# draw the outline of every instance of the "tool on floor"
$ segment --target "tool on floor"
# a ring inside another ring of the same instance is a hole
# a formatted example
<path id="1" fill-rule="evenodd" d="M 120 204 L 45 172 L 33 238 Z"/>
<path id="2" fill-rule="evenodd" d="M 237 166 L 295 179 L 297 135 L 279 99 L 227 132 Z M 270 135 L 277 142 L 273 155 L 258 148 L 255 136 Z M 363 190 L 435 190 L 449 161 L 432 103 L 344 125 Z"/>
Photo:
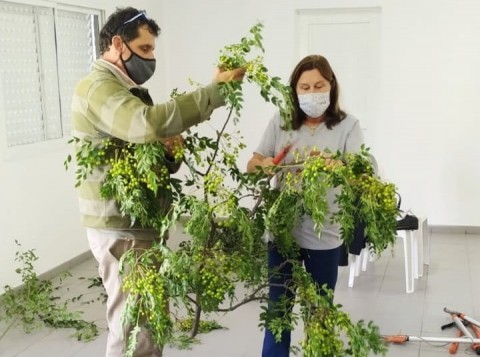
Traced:
<path id="1" fill-rule="evenodd" d="M 452 328 L 454 326 L 458 327 L 458 331 L 457 336 L 459 337 L 466 336 L 473 339 L 473 337 L 466 329 L 470 324 L 467 320 L 464 324 L 462 321 L 456 314 L 451 314 L 451 315 L 453 322 Z M 449 352 L 450 354 L 454 354 L 458 351 L 459 343 L 457 342 L 452 342 L 450 345 Z"/>
<path id="2" fill-rule="evenodd" d="M 480 337 L 480 323 L 472 318 L 462 313 L 444 308 L 444 312 L 450 313 L 455 322 L 461 331 L 465 334 L 466 328 L 468 325 L 472 329 L 474 333 L 476 338 L 479 339 Z M 472 350 L 478 355 L 480 355 L 480 343 L 474 341 L 471 346 Z M 474 338 L 471 334 L 469 337 Z"/>
<path id="3" fill-rule="evenodd" d="M 449 353 L 452 354 L 456 354 L 457 350 L 458 352 L 459 343 L 457 342 L 452 342 L 450 345 L 449 349 Z M 448 328 L 456 327 L 457 325 L 455 321 L 452 322 L 441 326 L 441 330 L 444 330 Z M 461 329 L 460 328 L 457 334 L 457 337 L 461 337 L 464 336 L 464 335 Z M 466 327 L 470 326 L 471 325 L 467 320 L 463 325 Z"/>
<path id="4" fill-rule="evenodd" d="M 450 345 L 449 349 L 449 353 L 452 354 L 456 354 L 458 350 L 459 344 L 458 342 L 452 342 Z M 463 333 L 460 329 L 457 334 L 458 337 L 462 337 L 463 335 Z"/>
<path id="5" fill-rule="evenodd" d="M 391 343 L 403 344 L 408 341 L 421 342 L 440 342 L 451 343 L 449 350 L 449 354 L 455 354 L 457 351 L 460 343 L 465 343 L 470 344 L 473 351 L 478 355 L 480 355 L 480 322 L 468 316 L 463 313 L 452 310 L 445 307 L 443 311 L 451 315 L 453 322 L 446 324 L 441 327 L 442 330 L 452 327 L 457 327 L 459 331 L 457 337 L 421 337 L 405 335 L 388 335 L 382 336 L 385 341 Z M 474 337 L 467 327 L 471 328 L 475 335 Z"/>
<path id="6" fill-rule="evenodd" d="M 480 338 L 480 329 L 477 325 L 473 325 L 472 323 L 471 327 L 475 334 L 477 338 Z M 478 343 L 473 343 L 471 347 L 475 352 L 478 355 L 480 355 L 480 344 Z"/>

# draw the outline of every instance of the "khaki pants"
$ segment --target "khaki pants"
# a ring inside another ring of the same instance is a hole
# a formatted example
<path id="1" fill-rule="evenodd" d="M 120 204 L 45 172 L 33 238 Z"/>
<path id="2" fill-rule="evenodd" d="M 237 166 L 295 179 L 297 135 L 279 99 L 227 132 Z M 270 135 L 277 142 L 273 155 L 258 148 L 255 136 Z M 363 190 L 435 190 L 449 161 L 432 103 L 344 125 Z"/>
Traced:
<path id="1" fill-rule="evenodd" d="M 149 232 L 144 232 L 140 235 L 129 231 L 106 230 L 87 228 L 87 235 L 90 248 L 94 256 L 98 263 L 98 270 L 107 294 L 108 295 L 106 316 L 108 327 L 108 335 L 106 351 L 106 357 L 123 357 L 125 353 L 126 339 L 130 331 L 122 326 L 121 321 L 121 315 L 126 301 L 127 295 L 122 290 L 121 283 L 121 279 L 119 275 L 119 260 L 123 253 L 132 248 L 146 249 L 152 246 L 156 234 Z M 137 346 L 134 355 L 136 357 L 161 357 L 163 346 L 156 346 L 145 328 L 142 328 L 137 338 Z"/>

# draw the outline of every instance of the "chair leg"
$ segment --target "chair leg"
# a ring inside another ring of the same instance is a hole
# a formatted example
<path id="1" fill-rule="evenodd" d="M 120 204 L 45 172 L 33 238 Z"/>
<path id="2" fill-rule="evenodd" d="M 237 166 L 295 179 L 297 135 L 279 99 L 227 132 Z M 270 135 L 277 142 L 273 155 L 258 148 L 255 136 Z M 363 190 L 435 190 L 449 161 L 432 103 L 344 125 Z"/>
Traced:
<path id="1" fill-rule="evenodd" d="M 410 233 L 412 237 L 412 262 L 411 260 L 412 268 L 413 278 L 418 279 L 423 273 L 423 269 L 421 269 L 420 262 L 422 260 L 424 260 L 420 258 L 423 250 L 421 247 L 420 249 L 421 235 L 419 232 L 421 230 L 416 230 L 414 231 L 410 231 Z"/>
<path id="2" fill-rule="evenodd" d="M 355 257 L 355 261 L 349 263 L 349 272 L 348 287 L 353 287 L 354 283 L 355 275 L 355 271 L 356 261 L 357 257 Z M 349 253 L 349 257 L 351 257 L 354 255 L 350 254 Z"/>
<path id="3" fill-rule="evenodd" d="M 424 259 L 425 255 L 424 246 L 425 245 L 424 240 L 423 223 L 425 219 L 424 217 L 419 217 L 419 229 L 415 232 L 416 242 L 415 242 L 417 250 L 417 260 L 416 264 L 417 270 L 417 278 L 418 278 L 423 276 L 424 266 Z"/>
<path id="4" fill-rule="evenodd" d="M 363 249 L 362 250 L 360 254 L 361 258 L 362 266 L 362 270 L 364 273 L 367 269 L 367 264 L 369 260 L 369 251 L 368 246 Z"/>
<path id="5" fill-rule="evenodd" d="M 422 223 L 421 227 L 418 228 L 421 229 L 423 242 L 423 264 L 430 265 L 430 238 L 431 238 L 428 226 L 428 221 L 426 217 L 422 217 Z"/>
<path id="6" fill-rule="evenodd" d="M 354 283 L 354 279 L 359 276 L 361 265 L 362 267 L 363 250 L 362 250 L 359 255 L 349 254 L 349 257 L 354 259 L 349 264 L 349 276 L 348 285 L 349 287 L 353 287 Z"/>
<path id="7" fill-rule="evenodd" d="M 424 217 L 419 217 L 419 226 L 418 230 L 414 231 L 414 252 L 417 254 L 414 258 L 414 266 L 416 270 L 414 272 L 414 277 L 418 278 L 423 276 L 424 268 L 424 264 L 430 264 L 430 258 L 429 254 L 430 244 L 427 219 Z"/>
<path id="8" fill-rule="evenodd" d="M 355 261 L 354 265 L 355 271 L 355 277 L 357 277 L 359 276 L 362 263 L 363 252 L 363 248 L 359 255 L 355 256 Z"/>
<path id="9" fill-rule="evenodd" d="M 413 236 L 412 231 L 405 231 L 405 236 L 401 236 L 403 240 L 404 246 L 404 257 L 406 289 L 406 293 L 414 293 L 414 285 L 413 264 L 412 266 L 413 258 Z"/>

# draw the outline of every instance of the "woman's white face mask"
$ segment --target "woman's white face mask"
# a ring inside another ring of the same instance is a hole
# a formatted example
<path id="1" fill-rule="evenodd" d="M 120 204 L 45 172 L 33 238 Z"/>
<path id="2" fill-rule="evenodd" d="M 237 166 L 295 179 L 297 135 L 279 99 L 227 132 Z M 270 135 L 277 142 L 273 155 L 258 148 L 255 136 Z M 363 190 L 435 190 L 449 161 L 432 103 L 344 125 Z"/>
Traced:
<path id="1" fill-rule="evenodd" d="M 299 105 L 301 109 L 308 117 L 313 118 L 317 118 L 323 115 L 329 106 L 330 104 L 330 91 L 326 92 L 319 92 L 315 93 L 299 94 L 298 97 Z"/>

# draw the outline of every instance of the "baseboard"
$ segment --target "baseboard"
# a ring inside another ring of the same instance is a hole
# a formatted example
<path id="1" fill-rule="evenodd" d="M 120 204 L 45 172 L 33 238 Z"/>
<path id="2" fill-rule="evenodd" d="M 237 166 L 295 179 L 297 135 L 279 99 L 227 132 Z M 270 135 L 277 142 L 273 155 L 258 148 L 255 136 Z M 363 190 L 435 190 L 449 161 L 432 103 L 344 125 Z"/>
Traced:
<path id="1" fill-rule="evenodd" d="M 439 225 L 429 225 L 429 229 L 431 233 L 437 233 L 458 234 L 480 234 L 480 226 L 459 226 Z"/>
<path id="2" fill-rule="evenodd" d="M 87 260 L 92 258 L 93 256 L 90 250 L 84 252 L 53 268 L 37 276 L 42 280 L 48 280 L 52 279 L 60 274 L 65 272 L 80 264 Z"/>

